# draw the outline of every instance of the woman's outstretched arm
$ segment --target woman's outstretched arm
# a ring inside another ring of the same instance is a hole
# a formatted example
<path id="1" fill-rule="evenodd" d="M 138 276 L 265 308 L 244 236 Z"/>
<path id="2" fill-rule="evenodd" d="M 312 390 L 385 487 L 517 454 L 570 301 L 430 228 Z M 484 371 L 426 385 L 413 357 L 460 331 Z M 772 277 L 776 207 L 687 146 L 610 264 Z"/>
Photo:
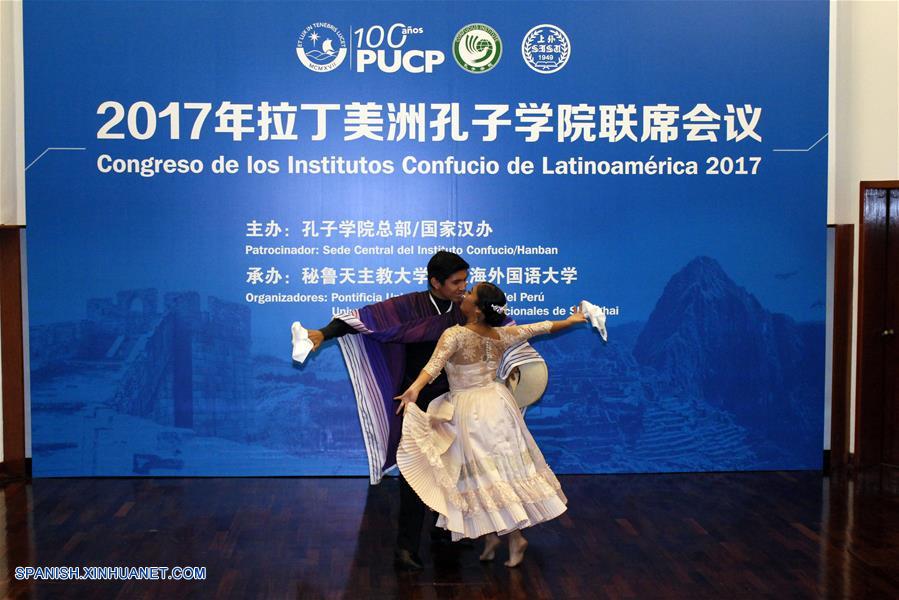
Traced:
<path id="1" fill-rule="evenodd" d="M 586 317 L 578 306 L 574 310 L 570 316 L 567 319 L 558 321 L 551 321 L 550 333 L 555 333 L 574 325 L 586 322 Z"/>
<path id="2" fill-rule="evenodd" d="M 517 333 L 515 336 L 516 343 L 523 339 L 529 339 L 537 335 L 552 334 L 577 324 L 586 322 L 586 317 L 579 307 L 575 307 L 570 316 L 564 320 L 549 321 L 549 320 L 517 326 Z"/>

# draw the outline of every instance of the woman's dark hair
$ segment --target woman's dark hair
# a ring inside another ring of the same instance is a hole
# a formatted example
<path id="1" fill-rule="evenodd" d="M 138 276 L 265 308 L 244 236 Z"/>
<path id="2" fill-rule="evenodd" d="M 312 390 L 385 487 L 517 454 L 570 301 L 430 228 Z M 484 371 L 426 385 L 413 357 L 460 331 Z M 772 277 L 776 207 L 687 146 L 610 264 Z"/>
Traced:
<path id="1" fill-rule="evenodd" d="M 429 285 L 431 278 L 436 278 L 441 285 L 453 274 L 460 271 L 469 269 L 469 264 L 460 256 L 454 253 L 441 250 L 434 254 L 429 261 L 427 265 L 427 273 Z"/>
<path id="2" fill-rule="evenodd" d="M 504 293 L 500 288 L 493 284 L 488 282 L 484 282 L 477 285 L 477 306 L 483 314 L 485 323 L 491 327 L 495 327 L 501 325 L 505 319 L 506 315 L 504 313 L 496 311 L 492 306 L 497 306 L 501 307 L 505 306 L 507 301 Z"/>

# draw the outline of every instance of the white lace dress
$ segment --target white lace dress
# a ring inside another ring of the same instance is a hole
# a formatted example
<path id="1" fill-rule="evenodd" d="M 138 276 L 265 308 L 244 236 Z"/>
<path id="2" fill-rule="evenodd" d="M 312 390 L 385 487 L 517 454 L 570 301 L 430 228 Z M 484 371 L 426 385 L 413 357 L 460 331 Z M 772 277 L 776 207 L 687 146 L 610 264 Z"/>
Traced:
<path id="1" fill-rule="evenodd" d="M 549 332 L 551 324 L 547 321 L 528 325 L 493 328 L 499 339 L 493 339 L 456 325 L 444 332 L 425 370 L 434 379 L 445 367 L 451 391 L 431 401 L 426 414 L 413 403 L 407 407 L 397 459 L 400 471 L 425 504 L 440 514 L 437 525 L 450 531 L 453 539 L 475 538 L 493 531 L 501 535 L 555 518 L 566 510 L 567 499 L 530 433 L 511 393 L 496 377 L 498 362 L 507 349 L 535 335 Z"/>

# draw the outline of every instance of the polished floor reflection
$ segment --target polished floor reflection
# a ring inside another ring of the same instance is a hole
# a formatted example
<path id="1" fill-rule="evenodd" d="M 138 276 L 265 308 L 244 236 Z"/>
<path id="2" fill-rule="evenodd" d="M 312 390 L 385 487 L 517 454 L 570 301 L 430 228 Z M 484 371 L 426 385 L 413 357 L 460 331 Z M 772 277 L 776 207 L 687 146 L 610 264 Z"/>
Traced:
<path id="1" fill-rule="evenodd" d="M 345 478 L 157 479 L 46 479 L 6 484 L 0 497 L 0 521 L 4 526 L 0 584 L 5 598 L 460 598 L 899 598 L 899 497 L 879 477 L 831 481 L 814 472 L 576 476 L 560 477 L 571 504 L 563 517 L 525 532 L 531 544 L 522 567 L 504 568 L 505 549 L 490 565 L 477 562 L 477 548 L 423 544 L 424 571 L 417 574 L 396 574 L 391 563 L 398 492 L 395 479 L 371 488 L 366 479 Z M 16 566 L 206 567 L 205 580 L 44 581 L 16 579 Z"/>

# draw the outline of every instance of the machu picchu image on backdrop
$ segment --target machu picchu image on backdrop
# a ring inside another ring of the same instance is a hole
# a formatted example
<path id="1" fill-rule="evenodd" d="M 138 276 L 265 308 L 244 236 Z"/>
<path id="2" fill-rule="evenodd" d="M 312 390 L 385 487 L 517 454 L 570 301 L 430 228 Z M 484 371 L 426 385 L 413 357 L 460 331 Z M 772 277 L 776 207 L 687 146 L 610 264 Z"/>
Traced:
<path id="1" fill-rule="evenodd" d="M 95 475 L 216 475 L 365 474 L 367 470 L 354 398 L 340 351 L 331 341 L 301 367 L 291 364 L 287 334 L 282 355 L 254 353 L 251 332 L 252 308 L 192 291 L 175 293 L 144 289 L 119 291 L 114 298 L 94 298 L 68 321 L 30 328 L 33 469 L 40 476 Z M 527 410 L 526 420 L 552 467 L 561 473 L 644 472 L 809 468 L 819 464 L 822 421 L 824 322 L 800 322 L 766 310 L 751 292 L 734 283 L 714 259 L 699 256 L 671 277 L 647 322 L 609 323 L 609 343 L 597 346 L 592 332 L 584 329 L 533 343 L 549 364 L 550 384 L 542 400 Z"/>

